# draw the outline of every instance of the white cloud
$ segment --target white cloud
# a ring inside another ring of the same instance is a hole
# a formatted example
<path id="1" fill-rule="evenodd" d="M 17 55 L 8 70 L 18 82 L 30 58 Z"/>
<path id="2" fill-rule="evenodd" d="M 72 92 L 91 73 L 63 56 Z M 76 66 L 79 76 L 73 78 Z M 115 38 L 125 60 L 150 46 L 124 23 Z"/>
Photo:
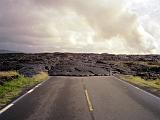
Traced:
<path id="1" fill-rule="evenodd" d="M 158 31 L 159 29 L 159 25 L 157 22 L 158 18 L 156 16 L 158 14 L 154 12 L 159 10 L 159 6 L 154 7 L 155 9 L 151 12 L 146 8 L 154 8 L 150 4 L 149 0 L 145 3 L 146 0 L 136 0 L 132 1 L 126 0 L 111 0 L 93 0 L 92 1 L 81 0 L 29 0 L 25 1 L 19 0 L 1 0 L 0 9 L 0 48 L 7 49 L 17 49 L 22 51 L 33 52 L 49 51 L 52 52 L 56 51 L 77 52 L 93 52 L 124 53 L 160 53 L 159 48 L 158 40 L 157 40 L 160 36 Z M 143 11 L 141 11 L 141 7 L 144 7 Z M 153 21 L 152 18 L 154 17 L 156 17 Z M 150 23 L 145 21 L 152 21 Z"/>
<path id="2" fill-rule="evenodd" d="M 132 1 L 128 1 L 129 5 L 128 3 L 128 8 L 136 13 L 141 24 L 142 29 L 143 28 L 145 40 L 144 42 L 149 42 L 146 44 L 154 44 L 155 47 L 154 48 L 151 52 L 156 54 L 156 53 L 160 54 L 160 22 L 159 24 L 160 18 L 160 1 L 158 0 L 134 0 Z"/>

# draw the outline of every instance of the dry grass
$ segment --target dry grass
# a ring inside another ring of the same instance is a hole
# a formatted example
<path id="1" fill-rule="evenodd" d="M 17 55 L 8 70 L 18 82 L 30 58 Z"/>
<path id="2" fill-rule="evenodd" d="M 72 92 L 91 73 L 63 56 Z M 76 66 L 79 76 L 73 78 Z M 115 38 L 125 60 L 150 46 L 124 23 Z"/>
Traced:
<path id="1" fill-rule="evenodd" d="M 0 72 L 0 78 L 3 77 L 10 77 L 20 75 L 15 71 L 8 71 L 6 72 Z"/>
<path id="2" fill-rule="evenodd" d="M 152 80 L 145 80 L 140 77 L 136 76 L 126 75 L 128 76 L 121 76 L 122 79 L 129 82 L 133 83 L 140 86 L 154 89 L 160 90 L 160 79 Z"/>

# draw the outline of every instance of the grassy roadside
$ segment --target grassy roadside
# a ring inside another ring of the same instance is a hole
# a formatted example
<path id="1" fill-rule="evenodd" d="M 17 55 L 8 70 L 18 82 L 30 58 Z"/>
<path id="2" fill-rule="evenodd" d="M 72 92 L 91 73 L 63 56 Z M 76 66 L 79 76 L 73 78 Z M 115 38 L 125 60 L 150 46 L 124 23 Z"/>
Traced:
<path id="1" fill-rule="evenodd" d="M 11 74 L 12 73 L 13 76 L 13 74 L 18 75 L 18 78 L 14 79 L 15 80 L 5 82 L 3 85 L 0 85 L 0 109 L 7 104 L 20 95 L 23 91 L 28 89 L 37 84 L 47 79 L 48 78 L 48 74 L 43 72 L 31 78 L 25 77 L 24 76 L 17 73 L 17 72 L 8 72 L 4 73 L 3 71 L 3 75 L 10 76 Z M 2 74 L 1 72 L 0 74 Z"/>
<path id="2" fill-rule="evenodd" d="M 8 77 L 8 78 L 13 76 L 20 75 L 15 71 L 10 71 L 6 72 L 0 72 L 0 77 Z"/>
<path id="3" fill-rule="evenodd" d="M 124 80 L 130 83 L 138 86 L 141 87 L 141 88 L 149 91 L 152 92 L 152 93 L 157 95 L 160 96 L 160 79 L 152 80 L 145 80 L 140 77 L 136 76 L 126 75 L 122 75 L 124 76 L 120 76 L 120 79 Z"/>

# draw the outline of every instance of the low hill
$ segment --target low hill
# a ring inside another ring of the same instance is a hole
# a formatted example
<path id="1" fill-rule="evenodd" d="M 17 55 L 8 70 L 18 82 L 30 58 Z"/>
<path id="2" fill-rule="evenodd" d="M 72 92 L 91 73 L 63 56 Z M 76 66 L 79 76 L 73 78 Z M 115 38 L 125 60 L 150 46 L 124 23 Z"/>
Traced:
<path id="1" fill-rule="evenodd" d="M 6 50 L 0 49 L 0 53 L 2 54 L 3 53 L 21 53 L 17 51 Z"/>

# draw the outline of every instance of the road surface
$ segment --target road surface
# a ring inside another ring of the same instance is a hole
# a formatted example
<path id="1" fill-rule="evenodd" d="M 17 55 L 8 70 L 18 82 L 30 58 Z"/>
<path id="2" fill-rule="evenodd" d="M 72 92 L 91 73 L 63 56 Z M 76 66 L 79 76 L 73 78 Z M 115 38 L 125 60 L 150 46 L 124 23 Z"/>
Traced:
<path id="1" fill-rule="evenodd" d="M 35 91 L 30 91 L 27 95 L 17 102 L 7 110 L 0 115 L 0 120 L 160 120 L 160 99 L 151 95 L 128 84 L 126 84 L 114 77 L 111 76 L 107 77 L 52 77 L 47 81 L 39 87 L 34 90 Z"/>

